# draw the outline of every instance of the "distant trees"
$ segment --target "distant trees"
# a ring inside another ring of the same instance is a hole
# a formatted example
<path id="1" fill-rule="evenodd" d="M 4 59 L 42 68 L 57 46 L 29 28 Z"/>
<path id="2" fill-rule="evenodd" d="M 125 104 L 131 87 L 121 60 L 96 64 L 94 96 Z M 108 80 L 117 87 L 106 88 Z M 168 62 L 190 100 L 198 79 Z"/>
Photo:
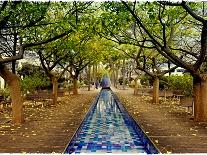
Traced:
<path id="1" fill-rule="evenodd" d="M 159 103 L 159 82 L 160 80 L 165 74 L 170 72 L 177 68 L 177 66 L 175 66 L 164 70 L 163 71 L 161 67 L 163 64 L 168 62 L 168 60 L 155 51 L 150 51 L 153 49 L 144 49 L 143 47 L 137 48 L 133 45 L 131 45 L 125 46 L 124 50 L 123 48 L 121 49 L 125 54 L 135 62 L 135 69 L 142 71 L 152 78 L 153 82 L 153 97 L 152 102 L 155 103 Z M 143 44 L 144 46 L 144 41 Z"/>

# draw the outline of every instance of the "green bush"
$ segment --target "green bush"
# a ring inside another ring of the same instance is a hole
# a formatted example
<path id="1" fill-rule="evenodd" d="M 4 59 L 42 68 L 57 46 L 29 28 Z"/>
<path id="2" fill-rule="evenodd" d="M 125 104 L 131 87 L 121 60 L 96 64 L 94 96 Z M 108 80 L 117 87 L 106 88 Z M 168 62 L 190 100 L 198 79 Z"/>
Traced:
<path id="1" fill-rule="evenodd" d="M 191 75 L 189 74 L 185 74 L 182 76 L 174 75 L 170 75 L 172 76 L 167 77 L 167 82 L 170 89 L 176 90 L 180 90 L 182 91 L 184 95 L 188 96 L 192 96 L 193 88 L 193 79 Z"/>
<path id="2" fill-rule="evenodd" d="M 73 88 L 73 83 L 71 82 L 64 82 L 64 87 L 69 90 L 72 90 Z M 77 84 L 78 88 L 79 88 L 85 85 L 83 81 L 79 82 L 81 81 L 77 81 Z"/>
<path id="3" fill-rule="evenodd" d="M 10 93 L 8 87 L 4 88 L 6 89 L 1 89 L 0 87 L 0 95 L 4 97 L 3 98 L 6 100 L 9 100 L 10 98 Z"/>
<path id="4" fill-rule="evenodd" d="M 145 74 L 141 76 L 140 81 L 141 85 L 146 86 L 152 86 L 153 85 L 153 81 L 152 77 L 148 76 L 150 75 Z"/>
<path id="5" fill-rule="evenodd" d="M 120 77 L 118 80 L 120 85 L 122 85 L 123 83 L 123 77 Z M 126 78 L 125 77 L 124 84 L 126 85 L 128 85 L 129 84 L 129 80 Z"/>
<path id="6" fill-rule="evenodd" d="M 178 76 L 180 75 L 176 75 L 164 76 L 160 79 L 160 89 L 167 89 L 178 90 L 182 91 L 184 95 L 188 96 L 192 96 L 193 80 L 192 76 L 190 74 L 186 73 L 185 74 Z M 142 75 L 140 81 L 142 85 L 147 86 L 151 86 L 153 85 L 153 81 L 152 77 L 151 77 L 147 75 Z"/>
<path id="7" fill-rule="evenodd" d="M 21 87 L 23 92 L 25 93 L 30 92 L 34 92 L 34 91 L 43 87 L 46 87 L 50 85 L 50 81 L 47 77 L 43 77 L 42 75 L 38 73 L 34 73 L 33 75 L 26 75 L 22 81 L 21 82 Z"/>

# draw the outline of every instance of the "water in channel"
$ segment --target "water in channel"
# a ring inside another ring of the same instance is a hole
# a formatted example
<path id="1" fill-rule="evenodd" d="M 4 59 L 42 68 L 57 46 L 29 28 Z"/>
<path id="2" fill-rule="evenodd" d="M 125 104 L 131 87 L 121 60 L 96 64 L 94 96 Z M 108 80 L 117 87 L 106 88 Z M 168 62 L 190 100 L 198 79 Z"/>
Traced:
<path id="1" fill-rule="evenodd" d="M 125 118 L 125 115 L 120 109 L 110 90 L 108 89 L 103 89 L 100 93 L 99 99 L 89 114 L 83 122 L 81 127 L 75 137 L 71 141 L 68 147 L 66 148 L 65 153 L 96 153 L 94 152 L 101 153 L 151 153 L 146 150 L 146 143 L 144 144 L 142 139 L 139 134 L 132 125 L 131 126 Z"/>

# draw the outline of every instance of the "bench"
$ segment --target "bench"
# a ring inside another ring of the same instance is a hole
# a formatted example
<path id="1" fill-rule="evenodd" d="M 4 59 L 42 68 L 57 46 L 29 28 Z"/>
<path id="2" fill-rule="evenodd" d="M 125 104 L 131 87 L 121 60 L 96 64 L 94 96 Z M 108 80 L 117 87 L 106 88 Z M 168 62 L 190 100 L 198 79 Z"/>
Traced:
<path id="1" fill-rule="evenodd" d="M 165 98 L 169 97 L 173 97 L 174 95 L 172 91 L 168 90 L 163 90 L 165 91 L 160 91 L 159 93 L 159 97 L 165 97 Z"/>
<path id="2" fill-rule="evenodd" d="M 138 88 L 135 93 L 137 94 L 135 95 L 151 95 L 149 94 L 153 91 L 152 88 Z"/>
<path id="3" fill-rule="evenodd" d="M 180 100 L 180 105 L 184 107 L 187 107 L 188 108 L 188 112 L 189 112 L 191 107 L 192 111 L 192 115 L 194 113 L 193 108 L 194 101 L 192 97 L 181 97 Z"/>
<path id="4" fill-rule="evenodd" d="M 26 100 L 30 100 L 34 102 L 35 106 L 39 106 L 39 102 L 43 102 L 41 104 L 42 107 L 47 103 L 45 102 L 52 101 L 52 94 L 48 92 L 41 92 L 40 94 L 40 92 L 36 94 L 27 94 L 25 97 Z"/>

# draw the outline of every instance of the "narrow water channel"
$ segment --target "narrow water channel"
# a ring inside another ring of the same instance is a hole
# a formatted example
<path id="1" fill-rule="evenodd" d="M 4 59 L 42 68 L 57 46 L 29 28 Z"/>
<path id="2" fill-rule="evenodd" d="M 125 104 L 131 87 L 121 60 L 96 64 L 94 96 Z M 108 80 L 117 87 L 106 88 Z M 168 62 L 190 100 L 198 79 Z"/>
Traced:
<path id="1" fill-rule="evenodd" d="M 143 133 L 138 132 L 130 122 L 129 118 L 126 118 L 126 114 L 120 110 L 119 106 L 112 93 L 110 89 L 103 89 L 100 93 L 98 100 L 92 108 L 88 115 L 87 115 L 80 128 L 75 135 L 67 147 L 64 153 L 96 153 L 94 152 L 101 153 L 158 153 L 156 149 L 147 142 L 143 140 Z M 150 152 L 150 147 L 152 151 L 152 147 L 153 147 L 153 152 Z"/>

